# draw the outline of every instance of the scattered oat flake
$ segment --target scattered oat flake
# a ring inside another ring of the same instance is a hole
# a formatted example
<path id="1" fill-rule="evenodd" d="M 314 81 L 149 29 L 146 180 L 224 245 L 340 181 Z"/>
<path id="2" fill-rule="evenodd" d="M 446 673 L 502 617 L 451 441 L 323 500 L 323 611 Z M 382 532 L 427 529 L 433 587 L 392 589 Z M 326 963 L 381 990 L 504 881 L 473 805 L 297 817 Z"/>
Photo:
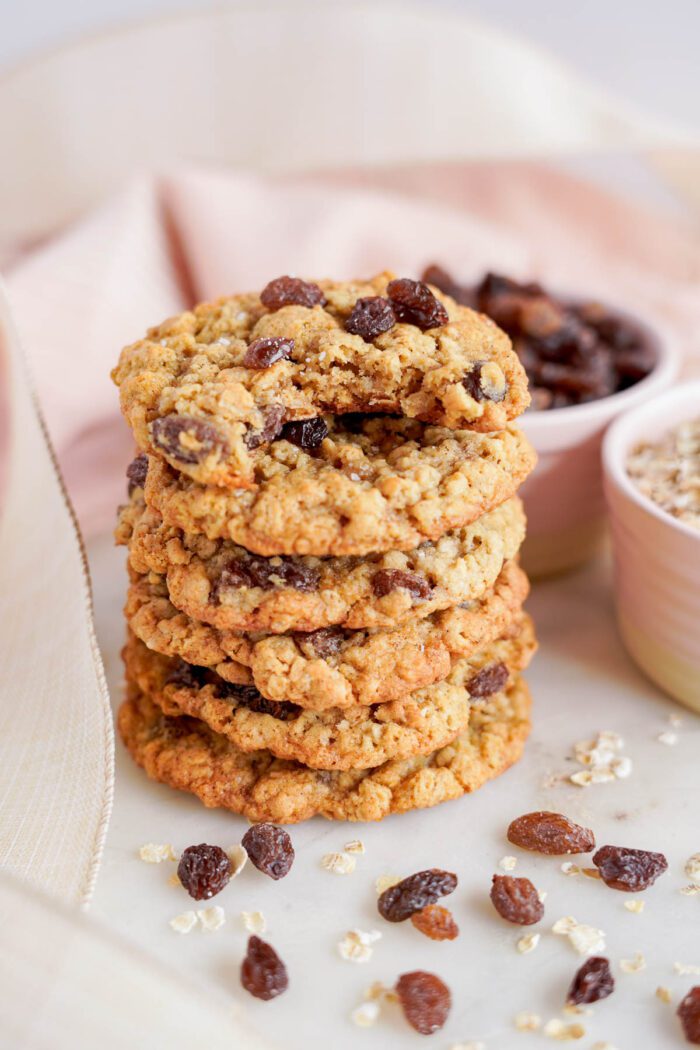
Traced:
<path id="1" fill-rule="evenodd" d="M 365 853 L 365 845 L 361 840 L 357 839 L 345 844 L 343 851 L 349 854 L 356 854 L 361 855 Z"/>
<path id="2" fill-rule="evenodd" d="M 580 873 L 584 876 L 588 878 L 595 879 L 600 879 L 600 872 L 597 868 L 593 867 L 580 868 Z"/>
<path id="3" fill-rule="evenodd" d="M 171 844 L 163 844 L 147 843 L 140 847 L 139 852 L 139 856 L 141 860 L 147 863 L 156 864 L 166 861 L 176 861 L 177 857 Z"/>
<path id="4" fill-rule="evenodd" d="M 504 871 L 508 872 L 514 870 L 517 864 L 517 857 L 508 855 L 501 858 L 498 864 L 499 868 Z"/>
<path id="5" fill-rule="evenodd" d="M 168 885 L 175 887 L 181 887 L 182 885 L 180 878 L 176 870 L 169 875 L 168 881 Z"/>
<path id="6" fill-rule="evenodd" d="M 370 1000 L 362 1003 L 353 1010 L 351 1016 L 352 1021 L 359 1027 L 367 1028 L 373 1026 L 376 1022 L 379 1016 L 380 1010 L 379 1002 Z"/>
<path id="7" fill-rule="evenodd" d="M 672 727 L 677 729 L 681 727 L 683 723 L 683 719 L 679 715 L 675 714 L 671 714 L 668 719 L 669 723 Z"/>
<path id="8" fill-rule="evenodd" d="M 680 888 L 680 893 L 687 896 L 694 896 L 700 894 L 700 885 L 696 885 L 687 885 Z"/>
<path id="9" fill-rule="evenodd" d="M 243 925 L 248 932 L 258 935 L 266 931 L 267 925 L 265 917 L 261 911 L 255 911 L 251 912 L 243 911 L 240 914 Z"/>
<path id="10" fill-rule="evenodd" d="M 700 853 L 694 853 L 686 862 L 684 871 L 690 882 L 700 886 Z"/>
<path id="11" fill-rule="evenodd" d="M 525 935 L 518 940 L 516 946 L 519 953 L 526 954 L 535 950 L 539 943 L 541 935 L 538 933 L 531 933 Z"/>
<path id="12" fill-rule="evenodd" d="M 205 909 L 200 909 L 196 913 L 203 929 L 208 932 L 214 932 L 226 923 L 225 910 L 220 906 L 216 905 Z"/>
<path id="13" fill-rule="evenodd" d="M 577 1016 L 588 1015 L 592 1013 L 591 1009 L 582 1005 L 570 1002 L 567 1002 L 562 1009 L 562 1013 L 568 1016 Z"/>
<path id="14" fill-rule="evenodd" d="M 645 901 L 641 900 L 629 900 L 624 902 L 625 909 L 636 914 L 640 914 L 644 911 L 645 905 Z"/>
<path id="15" fill-rule="evenodd" d="M 620 960 L 620 969 L 627 974 L 633 974 L 641 972 L 646 969 L 646 961 L 642 953 L 637 952 L 633 958 L 634 959 L 624 959 Z"/>
<path id="16" fill-rule="evenodd" d="M 481 1041 L 470 1041 L 468 1042 L 464 1042 L 451 1045 L 450 1050 L 486 1050 L 486 1044 Z"/>
<path id="17" fill-rule="evenodd" d="M 667 746 L 673 746 L 677 744 L 678 740 L 678 734 L 670 730 L 667 730 L 660 733 L 657 737 L 657 741 Z"/>
<path id="18" fill-rule="evenodd" d="M 676 962 L 673 967 L 675 973 L 682 976 L 693 975 L 700 975 L 700 966 L 692 964 L 685 964 Z"/>
<path id="19" fill-rule="evenodd" d="M 540 1016 L 535 1013 L 528 1011 L 521 1011 L 515 1016 L 514 1021 L 515 1028 L 520 1031 L 535 1031 L 539 1029 L 542 1023 Z"/>
<path id="20" fill-rule="evenodd" d="M 610 782 L 628 777 L 632 770 L 631 760 L 620 753 L 624 745 L 623 738 L 613 731 L 602 731 L 595 739 L 578 742 L 574 747 L 574 757 L 584 768 L 571 774 L 568 779 L 578 786 L 587 787 L 593 784 Z"/>
<path id="21" fill-rule="evenodd" d="M 665 1003 L 672 1003 L 672 995 L 671 991 L 668 987 L 664 986 L 658 986 L 656 989 L 655 994 L 658 999 Z"/>
<path id="22" fill-rule="evenodd" d="M 368 962 L 373 953 L 373 944 L 381 938 L 381 933 L 375 930 L 365 931 L 356 929 L 348 931 L 338 943 L 338 951 L 343 959 L 358 963 Z"/>
<path id="23" fill-rule="evenodd" d="M 225 850 L 226 853 L 231 863 L 231 873 L 230 877 L 233 878 L 240 873 L 247 861 L 248 857 L 247 852 L 241 844 L 237 844 Z"/>
<path id="24" fill-rule="evenodd" d="M 591 1050 L 618 1050 L 612 1043 L 605 1041 L 599 1041 L 594 1044 Z"/>
<path id="25" fill-rule="evenodd" d="M 388 874 L 382 874 L 375 881 L 375 888 L 378 895 L 380 895 L 386 890 L 397 884 L 401 881 L 401 876 L 399 876 Z"/>
<path id="26" fill-rule="evenodd" d="M 356 860 L 354 856 L 344 852 L 332 852 L 324 855 L 321 860 L 321 864 L 324 869 L 335 874 L 344 875 L 352 873 L 355 869 L 356 865 Z"/>
<path id="27" fill-rule="evenodd" d="M 571 1041 L 581 1039 L 585 1034 L 585 1028 L 578 1022 L 566 1023 L 555 1017 L 546 1023 L 543 1030 L 544 1035 L 554 1040 L 561 1041 Z"/>
<path id="28" fill-rule="evenodd" d="M 182 934 L 189 933 L 197 923 L 197 916 L 194 911 L 190 910 L 179 915 L 170 920 L 169 925 L 175 931 Z"/>
<path id="29" fill-rule="evenodd" d="M 573 948 L 580 954 L 587 956 L 603 952 L 605 948 L 605 936 L 603 931 L 586 924 L 579 924 L 573 916 L 567 916 L 557 920 L 551 931 L 558 935 L 567 936 Z"/>
<path id="30" fill-rule="evenodd" d="M 562 873 L 568 876 L 577 876 L 581 874 L 581 870 L 580 866 L 570 861 L 566 861 L 561 864 L 561 869 Z"/>
<path id="31" fill-rule="evenodd" d="M 538 897 L 541 903 L 544 903 L 547 898 L 548 894 L 548 891 L 540 890 L 542 891 L 538 891 Z"/>
<path id="32" fill-rule="evenodd" d="M 398 1002 L 398 996 L 394 988 L 389 988 L 379 981 L 375 981 L 364 993 L 364 998 L 368 1000 L 393 1003 Z"/>

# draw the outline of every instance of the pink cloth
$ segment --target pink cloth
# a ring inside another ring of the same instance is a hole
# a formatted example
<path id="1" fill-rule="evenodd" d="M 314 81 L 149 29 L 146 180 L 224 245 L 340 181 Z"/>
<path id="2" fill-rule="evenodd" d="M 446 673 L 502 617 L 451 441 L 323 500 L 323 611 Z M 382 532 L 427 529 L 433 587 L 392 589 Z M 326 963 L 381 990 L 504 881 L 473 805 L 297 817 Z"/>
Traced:
<path id="1" fill-rule="evenodd" d="M 438 261 L 465 279 L 490 268 L 551 283 L 555 288 L 662 315 L 687 347 L 690 369 L 698 369 L 700 242 L 681 226 L 539 164 L 500 163 L 423 166 L 390 171 L 273 179 L 217 170 L 187 169 L 137 182 L 102 208 L 16 263 L 8 278 L 10 300 L 69 489 L 86 534 L 109 526 L 117 503 L 124 498 L 124 468 L 133 450 L 129 434 L 118 414 L 117 394 L 108 377 L 121 346 L 140 337 L 146 327 L 200 299 L 259 286 L 282 272 L 342 278 L 389 268 L 403 274 L 417 274 L 427 262 Z"/>

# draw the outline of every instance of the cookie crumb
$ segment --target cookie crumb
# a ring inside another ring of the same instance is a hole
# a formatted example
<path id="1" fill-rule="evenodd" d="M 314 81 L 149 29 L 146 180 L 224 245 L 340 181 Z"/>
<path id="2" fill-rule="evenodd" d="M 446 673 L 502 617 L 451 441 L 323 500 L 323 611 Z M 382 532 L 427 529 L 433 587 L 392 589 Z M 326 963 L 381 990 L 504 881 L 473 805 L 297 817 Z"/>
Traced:
<path id="1" fill-rule="evenodd" d="M 220 906 L 216 905 L 208 908 L 198 910 L 196 914 L 201 924 L 203 930 L 207 932 L 214 932 L 224 925 L 226 920 L 224 909 Z"/>
<path id="2" fill-rule="evenodd" d="M 636 914 L 640 914 L 644 911 L 645 905 L 645 901 L 641 900 L 631 900 L 623 902 L 625 909 Z"/>
<path id="3" fill-rule="evenodd" d="M 176 932 L 183 934 L 189 933 L 197 923 L 197 916 L 193 910 L 189 910 L 175 917 L 169 921 L 170 927 Z"/>
<path id="4" fill-rule="evenodd" d="M 249 912 L 244 910 L 240 914 L 242 922 L 246 930 L 250 933 L 258 935 L 265 932 L 267 928 L 266 920 L 264 914 L 260 911 Z"/>
<path id="5" fill-rule="evenodd" d="M 641 952 L 637 952 L 632 959 L 624 959 L 620 960 L 620 967 L 621 971 L 627 974 L 635 974 L 644 971 L 646 968 L 646 962 L 645 958 Z"/>
<path id="6" fill-rule="evenodd" d="M 655 993 L 656 997 L 661 1001 L 668 1004 L 672 1002 L 672 995 L 671 991 L 668 987 L 664 986 L 657 986 Z"/>
<path id="7" fill-rule="evenodd" d="M 382 937 L 378 930 L 364 931 L 355 929 L 347 932 L 337 945 L 340 956 L 346 960 L 358 963 L 368 962 L 373 953 L 373 944 Z"/>
<path id="8" fill-rule="evenodd" d="M 525 935 L 518 940 L 516 945 L 517 951 L 521 954 L 526 954 L 531 952 L 536 949 L 540 941 L 541 936 L 538 932 Z"/>
<path id="9" fill-rule="evenodd" d="M 535 1013 L 528 1011 L 521 1011 L 515 1016 L 514 1021 L 515 1028 L 520 1031 L 537 1031 L 541 1026 L 542 1022 L 540 1016 Z"/>
<path id="10" fill-rule="evenodd" d="M 356 860 L 354 856 L 344 852 L 331 852 L 324 855 L 321 860 L 321 866 L 326 870 L 335 874 L 342 875 L 350 874 L 355 871 L 356 864 Z"/>
<path id="11" fill-rule="evenodd" d="M 147 863 L 156 864 L 166 861 L 175 861 L 178 859 L 171 844 L 162 844 L 148 843 L 141 846 L 139 850 L 139 856 L 141 860 Z"/>
<path id="12" fill-rule="evenodd" d="M 353 855 L 355 854 L 362 855 L 366 852 L 364 843 L 360 840 L 356 839 L 345 844 L 344 848 L 344 852 Z"/>
<path id="13" fill-rule="evenodd" d="M 501 858 L 498 864 L 499 868 L 504 871 L 507 872 L 514 870 L 517 864 L 517 857 L 508 855 Z"/>

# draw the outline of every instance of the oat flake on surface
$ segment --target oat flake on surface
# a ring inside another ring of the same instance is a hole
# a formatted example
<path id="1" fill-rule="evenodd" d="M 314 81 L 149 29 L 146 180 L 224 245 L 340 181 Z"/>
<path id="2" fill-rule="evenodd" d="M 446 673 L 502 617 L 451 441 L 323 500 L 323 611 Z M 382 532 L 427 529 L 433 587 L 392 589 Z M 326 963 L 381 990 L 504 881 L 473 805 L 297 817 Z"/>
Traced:
<path id="1" fill-rule="evenodd" d="M 673 968 L 675 973 L 681 976 L 695 976 L 700 975 L 700 966 L 693 964 L 686 964 L 675 962 Z"/>
<path id="2" fill-rule="evenodd" d="M 579 1022 L 566 1023 L 557 1018 L 553 1018 L 544 1025 L 543 1034 L 552 1039 L 558 1041 L 571 1041 L 581 1039 L 585 1034 L 585 1029 Z"/>
<path id="3" fill-rule="evenodd" d="M 345 844 L 344 849 L 344 853 L 362 855 L 366 852 L 364 843 L 360 840 L 356 839 Z"/>
<path id="4" fill-rule="evenodd" d="M 375 888 L 378 895 L 380 895 L 388 889 L 397 884 L 401 881 L 401 877 L 399 876 L 388 874 L 382 874 L 375 881 Z"/>
<path id="5" fill-rule="evenodd" d="M 247 931 L 256 935 L 264 933 L 267 928 L 267 923 L 264 914 L 260 911 L 247 912 L 243 910 L 240 914 L 242 923 Z"/>
<path id="6" fill-rule="evenodd" d="M 197 916 L 193 910 L 189 910 L 175 917 L 169 921 L 170 927 L 176 932 L 183 934 L 189 933 L 197 923 Z"/>
<path id="7" fill-rule="evenodd" d="M 542 1022 L 540 1016 L 533 1012 L 529 1011 L 521 1011 L 515 1016 L 514 1021 L 515 1028 L 520 1031 L 537 1031 L 541 1026 Z"/>
<path id="8" fill-rule="evenodd" d="M 529 933 L 521 937 L 516 943 L 517 951 L 521 954 L 528 954 L 536 949 L 540 941 L 541 937 L 540 933 Z"/>
<path id="9" fill-rule="evenodd" d="M 657 737 L 657 741 L 667 746 L 675 746 L 678 741 L 678 734 L 670 730 L 667 730 L 660 733 Z"/>
<path id="10" fill-rule="evenodd" d="M 505 872 L 509 872 L 515 869 L 517 862 L 517 857 L 508 855 L 501 858 L 498 863 L 499 868 Z"/>
<path id="11" fill-rule="evenodd" d="M 645 958 L 641 952 L 637 952 L 632 959 L 624 959 L 620 960 L 620 968 L 623 973 L 630 974 L 640 973 L 646 969 L 646 962 Z"/>
<path id="12" fill-rule="evenodd" d="M 352 1021 L 358 1026 L 366 1028 L 374 1025 L 378 1019 L 380 1011 L 380 1007 L 377 1001 L 368 1000 L 362 1003 L 353 1010 L 351 1016 Z"/>
<path id="13" fill-rule="evenodd" d="M 373 953 L 373 944 L 381 938 L 382 934 L 378 930 L 364 931 L 355 929 L 347 932 L 337 945 L 339 953 L 342 958 L 352 962 L 361 963 L 368 962 Z"/>
<path id="14" fill-rule="evenodd" d="M 214 932 L 219 929 L 226 923 L 225 910 L 221 906 L 215 905 L 208 908 L 198 910 L 196 914 L 201 924 L 203 930 L 207 932 Z"/>
<path id="15" fill-rule="evenodd" d="M 468 1041 L 470 1042 L 465 1042 L 453 1044 L 450 1046 L 450 1050 L 487 1050 L 485 1042 L 480 1041 Z"/>
<path id="16" fill-rule="evenodd" d="M 141 860 L 147 863 L 156 864 L 166 861 L 176 861 L 177 857 L 171 844 L 162 844 L 148 843 L 141 846 L 139 850 L 139 856 Z"/>
<path id="17" fill-rule="evenodd" d="M 231 863 L 231 879 L 239 874 L 247 862 L 248 856 L 246 851 L 241 844 L 237 844 L 226 849 L 225 851 Z"/>
<path id="18" fill-rule="evenodd" d="M 182 883 L 176 870 L 170 874 L 167 881 L 169 886 L 176 887 L 182 887 Z"/>
<path id="19" fill-rule="evenodd" d="M 644 911 L 645 905 L 645 901 L 641 900 L 631 900 L 623 902 L 626 910 L 635 914 L 640 914 Z"/>
<path id="20" fill-rule="evenodd" d="M 690 881 L 692 883 L 700 886 L 700 853 L 695 853 L 687 859 L 684 869 L 686 875 Z"/>
<path id="21" fill-rule="evenodd" d="M 658 999 L 665 1003 L 672 1003 L 672 995 L 671 991 L 668 987 L 664 986 L 658 986 L 656 989 L 655 994 Z"/>
<path id="22" fill-rule="evenodd" d="M 331 852 L 324 855 L 321 859 L 321 866 L 326 870 L 335 874 L 342 875 L 350 874 L 355 871 L 356 864 L 356 860 L 354 856 L 344 852 Z"/>
<path id="23" fill-rule="evenodd" d="M 572 916 L 567 916 L 557 920 L 552 928 L 553 933 L 567 937 L 571 945 L 577 953 L 587 956 L 602 953 L 605 949 L 605 935 L 603 931 L 586 924 L 581 924 Z"/>

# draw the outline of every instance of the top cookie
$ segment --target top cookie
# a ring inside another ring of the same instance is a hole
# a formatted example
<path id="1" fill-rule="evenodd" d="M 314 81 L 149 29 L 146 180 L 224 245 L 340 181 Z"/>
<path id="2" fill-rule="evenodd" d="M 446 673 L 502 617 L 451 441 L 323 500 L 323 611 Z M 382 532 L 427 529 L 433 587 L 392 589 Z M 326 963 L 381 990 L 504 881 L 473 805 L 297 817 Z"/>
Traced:
<path id="1" fill-rule="evenodd" d="M 305 449 L 317 446 L 326 434 L 322 414 L 379 412 L 399 415 L 455 429 L 500 430 L 529 405 L 526 375 L 506 335 L 491 321 L 419 282 L 384 273 L 367 282 L 307 282 L 288 277 L 274 279 L 260 292 L 228 297 L 200 305 L 150 330 L 146 338 L 125 348 L 112 375 L 120 390 L 121 406 L 140 448 L 201 483 L 246 488 L 256 484 L 256 466 L 262 450 L 279 435 Z"/>

